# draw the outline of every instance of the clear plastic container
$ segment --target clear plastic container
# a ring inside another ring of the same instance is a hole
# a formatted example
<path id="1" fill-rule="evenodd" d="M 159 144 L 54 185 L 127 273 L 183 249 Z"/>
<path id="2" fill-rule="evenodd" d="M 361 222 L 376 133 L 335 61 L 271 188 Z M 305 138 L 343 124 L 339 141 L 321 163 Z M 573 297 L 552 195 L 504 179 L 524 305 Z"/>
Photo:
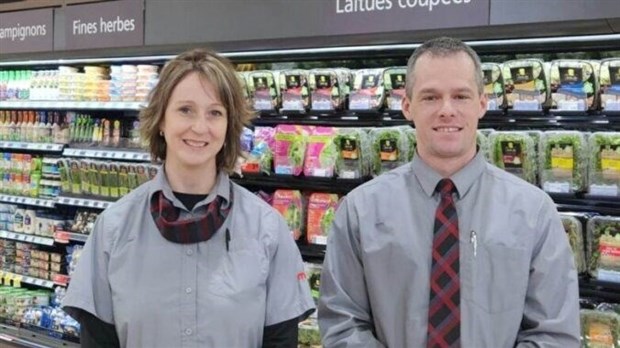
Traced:
<path id="1" fill-rule="evenodd" d="M 545 191 L 553 193 L 572 193 L 585 191 L 586 187 L 587 165 L 587 144 L 583 133 L 576 131 L 547 131 L 542 134 L 539 157 L 541 159 L 539 164 L 541 185 Z"/>
<path id="2" fill-rule="evenodd" d="M 595 216 L 588 221 L 587 228 L 589 271 L 590 275 L 599 280 L 620 283 L 620 217 L 604 216 Z"/>
<path id="3" fill-rule="evenodd" d="M 608 111 L 620 111 L 620 58 L 613 58 L 607 59 L 601 61 L 599 77 L 600 87 L 600 99 L 601 109 Z"/>
<path id="4" fill-rule="evenodd" d="M 533 184 L 537 184 L 537 159 L 534 141 L 526 132 L 516 131 L 497 131 L 490 134 L 489 138 L 491 158 L 491 163 L 502 169 L 519 177 Z"/>
<path id="5" fill-rule="evenodd" d="M 402 110 L 402 100 L 405 98 L 406 94 L 405 86 L 406 82 L 407 66 L 401 67 L 392 67 L 384 69 L 384 78 L 383 78 L 385 90 L 385 108 L 389 110 Z"/>
<path id="6" fill-rule="evenodd" d="M 484 92 L 488 99 L 487 110 L 502 110 L 505 106 L 504 79 L 501 65 L 496 63 L 481 63 L 481 69 L 483 74 Z"/>
<path id="7" fill-rule="evenodd" d="M 574 256 L 574 262 L 578 273 L 583 273 L 587 272 L 587 267 L 585 255 L 586 247 L 584 241 L 584 229 L 583 225 L 579 219 L 572 215 L 564 213 L 560 213 L 561 218 Z"/>
<path id="8" fill-rule="evenodd" d="M 385 69 L 360 69 L 355 72 L 352 89 L 349 95 L 349 110 L 378 110 L 383 106 L 385 95 L 385 90 L 383 81 Z"/>
<path id="9" fill-rule="evenodd" d="M 280 98 L 277 83 L 273 72 L 264 70 L 265 71 L 255 71 L 248 73 L 246 81 L 251 102 L 251 106 L 256 110 L 274 110 L 278 108 L 280 104 Z"/>
<path id="10" fill-rule="evenodd" d="M 579 60 L 559 59 L 551 62 L 550 73 L 551 108 L 560 110 L 573 111 L 583 111 L 596 108 L 596 97 L 598 93 L 598 82 L 595 75 L 593 66 L 589 61 Z"/>
<path id="11" fill-rule="evenodd" d="M 534 59 L 524 59 L 520 60 L 513 60 L 502 63 L 507 106 L 513 110 L 528 111 L 541 111 L 543 106 L 547 104 L 549 97 L 549 89 L 542 60 Z"/>
<path id="12" fill-rule="evenodd" d="M 308 84 L 308 71 L 300 69 L 296 69 L 292 70 L 284 70 L 279 73 L 279 85 L 282 104 L 281 110 L 305 111 L 309 108 L 310 104 Z"/>
<path id="13" fill-rule="evenodd" d="M 369 176 L 370 172 L 371 155 L 371 146 L 368 134 L 365 130 L 357 128 L 338 128 L 335 142 L 338 149 L 338 156 L 336 164 L 336 176 L 343 179 L 358 179 L 364 177 Z"/>
<path id="14" fill-rule="evenodd" d="M 404 164 L 408 161 L 409 145 L 409 140 L 402 127 L 383 127 L 370 130 L 372 161 L 372 169 L 373 175 L 378 175 L 396 168 Z"/>
<path id="15" fill-rule="evenodd" d="M 308 86 L 310 90 L 311 109 L 319 111 L 340 110 L 344 107 L 346 96 L 346 94 L 343 86 L 345 82 L 340 78 L 338 69 L 314 69 L 309 71 L 308 80 Z"/>
<path id="16" fill-rule="evenodd" d="M 619 197 L 620 193 L 620 132 L 596 132 L 591 134 L 588 140 L 589 146 L 589 160 L 588 191 L 591 195 Z"/>

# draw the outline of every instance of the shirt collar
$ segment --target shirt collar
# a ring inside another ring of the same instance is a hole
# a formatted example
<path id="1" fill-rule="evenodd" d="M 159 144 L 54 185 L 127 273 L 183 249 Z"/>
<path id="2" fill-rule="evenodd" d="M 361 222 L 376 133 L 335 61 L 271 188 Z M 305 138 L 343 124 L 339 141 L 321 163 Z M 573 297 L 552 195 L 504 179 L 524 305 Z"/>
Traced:
<path id="1" fill-rule="evenodd" d="M 459 198 L 463 198 L 468 192 L 474 183 L 476 179 L 480 177 L 485 167 L 486 162 L 481 152 L 479 150 L 472 160 L 464 167 L 450 177 L 454 184 L 457 190 Z M 438 183 L 443 177 L 422 160 L 417 154 L 413 159 L 411 164 L 413 173 L 419 182 L 424 192 L 430 197 L 434 194 L 435 189 Z"/>
<path id="2" fill-rule="evenodd" d="M 196 204 L 195 208 L 211 202 L 218 196 L 221 196 L 225 201 L 222 206 L 225 208 L 231 203 L 231 199 L 230 195 L 231 191 L 231 185 L 229 176 L 221 170 L 216 177 L 216 182 L 212 190 L 205 199 Z M 174 206 L 182 209 L 186 209 L 184 205 L 175 197 L 165 174 L 165 165 L 162 165 L 158 171 L 158 172 L 151 182 L 151 188 L 149 194 L 150 198 L 156 191 L 162 191 L 164 195 L 168 200 L 172 201 Z"/>

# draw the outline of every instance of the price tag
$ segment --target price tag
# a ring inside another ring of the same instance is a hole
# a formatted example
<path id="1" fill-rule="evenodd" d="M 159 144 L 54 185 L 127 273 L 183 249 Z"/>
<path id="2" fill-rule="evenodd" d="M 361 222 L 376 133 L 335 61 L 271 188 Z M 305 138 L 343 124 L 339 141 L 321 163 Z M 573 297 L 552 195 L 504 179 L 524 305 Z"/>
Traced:
<path id="1" fill-rule="evenodd" d="M 104 209 L 108 207 L 109 205 L 109 203 L 105 202 L 104 201 L 103 206 Z"/>
<path id="2" fill-rule="evenodd" d="M 27 199 L 22 197 L 21 199 L 20 197 L 20 202 L 24 204 L 26 203 Z"/>
<path id="3" fill-rule="evenodd" d="M 68 232 L 60 231 L 59 231 L 54 233 L 54 240 L 59 243 L 65 244 L 69 243 L 70 238 L 70 234 Z"/>
<path id="4" fill-rule="evenodd" d="M 35 202 L 36 205 L 40 205 L 41 204 L 39 199 L 36 199 Z"/>
<path id="5" fill-rule="evenodd" d="M 82 150 L 83 151 L 79 151 L 78 155 L 81 156 L 86 156 L 86 151 Z"/>
<path id="6" fill-rule="evenodd" d="M 15 147 L 15 144 L 12 142 L 8 142 L 7 144 L 6 142 L 6 147 L 10 148 Z"/>
<path id="7" fill-rule="evenodd" d="M 44 280 L 36 278 L 32 278 L 32 283 L 39 286 L 43 286 L 45 282 Z"/>
<path id="8" fill-rule="evenodd" d="M 101 155 L 101 157 L 102 157 L 106 158 L 108 155 L 108 153 L 107 152 L 103 152 Z"/>
<path id="9" fill-rule="evenodd" d="M 139 155 L 138 153 L 134 153 L 133 155 L 133 159 L 138 159 Z"/>
<path id="10" fill-rule="evenodd" d="M 79 205 L 81 205 L 80 203 L 82 202 L 78 199 L 74 199 L 73 201 L 73 205 L 81 206 Z"/>
<path id="11" fill-rule="evenodd" d="M 327 236 L 315 236 L 313 239 L 313 244 L 322 245 L 326 245 L 327 243 Z"/>
<path id="12" fill-rule="evenodd" d="M 93 201 L 92 203 L 93 207 L 98 208 L 100 206 L 100 202 L 98 201 Z"/>
<path id="13" fill-rule="evenodd" d="M 13 277 L 14 276 L 10 273 L 5 273 L 3 277 L 3 284 L 7 285 L 11 285 L 11 281 Z"/>
<path id="14" fill-rule="evenodd" d="M 23 276 L 19 275 L 15 275 L 13 278 L 13 287 L 21 288 L 21 282 L 23 278 Z"/>
<path id="15" fill-rule="evenodd" d="M 68 198 L 64 198 L 63 201 L 63 203 L 68 204 L 70 203 L 70 199 Z"/>
<path id="16" fill-rule="evenodd" d="M 124 159 L 127 157 L 127 153 L 125 152 L 124 151 L 121 155 L 121 158 Z"/>
<path id="17" fill-rule="evenodd" d="M 17 237 L 16 239 L 20 241 L 24 241 L 26 240 L 26 236 L 22 234 L 19 234 L 15 237 Z"/>
<path id="18" fill-rule="evenodd" d="M 142 160 L 148 160 L 150 159 L 150 155 L 148 154 L 143 154 Z"/>
<path id="19" fill-rule="evenodd" d="M 51 150 L 55 147 L 53 145 L 49 144 L 44 147 L 48 150 Z"/>
<path id="20" fill-rule="evenodd" d="M 35 240 L 34 236 L 25 236 L 25 239 L 24 239 L 26 242 L 33 243 L 35 242 Z"/>

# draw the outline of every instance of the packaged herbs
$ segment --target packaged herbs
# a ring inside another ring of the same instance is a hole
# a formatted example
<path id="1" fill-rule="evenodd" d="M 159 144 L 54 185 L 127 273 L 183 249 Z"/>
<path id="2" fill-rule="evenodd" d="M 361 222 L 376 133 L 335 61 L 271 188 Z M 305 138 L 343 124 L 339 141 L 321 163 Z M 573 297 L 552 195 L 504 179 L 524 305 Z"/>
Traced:
<path id="1" fill-rule="evenodd" d="M 571 193 L 584 191 L 586 182 L 587 158 L 586 152 L 587 148 L 584 134 L 577 131 L 549 131 L 544 133 L 541 139 L 540 154 L 540 178 L 543 189 L 548 192 L 559 193 Z"/>

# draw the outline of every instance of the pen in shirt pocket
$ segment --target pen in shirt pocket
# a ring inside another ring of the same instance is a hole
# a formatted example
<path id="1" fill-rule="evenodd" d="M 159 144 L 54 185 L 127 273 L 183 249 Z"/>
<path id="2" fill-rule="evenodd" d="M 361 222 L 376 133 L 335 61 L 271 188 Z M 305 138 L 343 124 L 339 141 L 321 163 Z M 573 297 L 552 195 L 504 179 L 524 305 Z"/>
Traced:
<path id="1" fill-rule="evenodd" d="M 477 237 L 476 232 L 472 230 L 470 233 L 470 244 L 472 244 L 474 258 L 477 254 Z"/>
<path id="2" fill-rule="evenodd" d="M 225 231 L 225 239 L 227 253 L 229 250 L 229 246 L 231 239 L 229 230 L 228 227 Z"/>

